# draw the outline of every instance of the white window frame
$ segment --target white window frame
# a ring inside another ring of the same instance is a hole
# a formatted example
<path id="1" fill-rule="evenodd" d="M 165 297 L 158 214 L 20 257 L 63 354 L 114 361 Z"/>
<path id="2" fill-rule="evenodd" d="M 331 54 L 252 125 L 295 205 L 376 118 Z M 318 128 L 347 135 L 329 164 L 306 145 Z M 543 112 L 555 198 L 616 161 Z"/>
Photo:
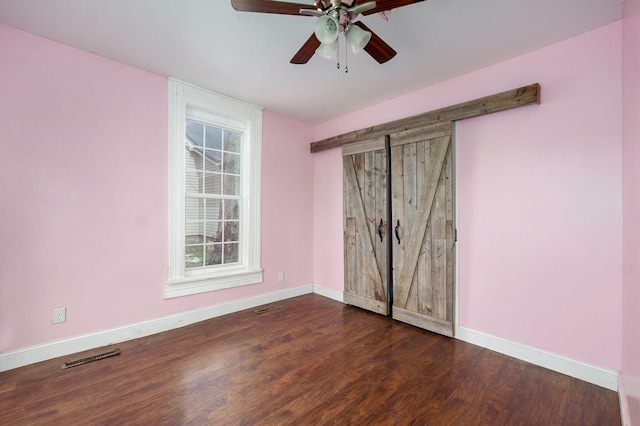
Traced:
<path id="1" fill-rule="evenodd" d="M 177 297 L 234 287 L 259 283 L 263 281 L 263 273 L 261 265 L 261 155 L 262 133 L 262 108 L 174 79 L 169 77 L 168 87 L 169 127 L 168 225 L 168 278 L 165 284 L 165 298 Z M 222 127 L 244 133 L 241 157 L 241 179 L 242 209 L 240 241 L 240 260 L 237 264 L 214 266 L 189 270 L 185 268 L 185 148 L 186 122 L 189 117 L 213 126 Z"/>

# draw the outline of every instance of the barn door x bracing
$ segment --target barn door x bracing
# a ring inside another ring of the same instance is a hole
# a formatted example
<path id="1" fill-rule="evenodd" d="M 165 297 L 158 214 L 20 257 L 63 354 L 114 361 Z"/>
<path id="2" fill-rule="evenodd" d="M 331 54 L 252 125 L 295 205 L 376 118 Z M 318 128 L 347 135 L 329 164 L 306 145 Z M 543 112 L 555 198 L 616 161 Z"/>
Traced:
<path id="1" fill-rule="evenodd" d="M 344 217 L 345 247 L 345 302 L 360 307 L 384 314 L 389 314 L 395 319 L 448 336 L 453 336 L 454 280 L 454 222 L 451 135 L 451 123 L 447 122 L 392 134 L 387 138 L 379 138 L 343 146 L 345 212 Z"/>

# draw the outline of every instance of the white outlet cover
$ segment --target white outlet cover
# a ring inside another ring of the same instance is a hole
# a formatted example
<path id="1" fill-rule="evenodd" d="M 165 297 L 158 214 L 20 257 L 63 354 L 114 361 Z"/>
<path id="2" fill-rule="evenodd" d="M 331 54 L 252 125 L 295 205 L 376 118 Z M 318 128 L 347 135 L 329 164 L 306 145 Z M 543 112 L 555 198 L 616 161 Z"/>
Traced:
<path id="1" fill-rule="evenodd" d="M 66 322 L 66 309 L 65 307 L 61 307 L 59 308 L 54 308 L 53 311 L 53 317 L 52 321 L 54 324 L 58 323 L 62 323 Z"/>

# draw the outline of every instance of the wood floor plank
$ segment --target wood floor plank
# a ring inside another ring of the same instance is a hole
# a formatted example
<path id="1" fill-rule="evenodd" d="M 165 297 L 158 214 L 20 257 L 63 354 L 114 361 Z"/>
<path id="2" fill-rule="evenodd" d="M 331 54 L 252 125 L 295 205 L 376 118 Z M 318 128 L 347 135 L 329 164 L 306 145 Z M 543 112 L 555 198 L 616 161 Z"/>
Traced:
<path id="1" fill-rule="evenodd" d="M 451 339 L 316 295 L 307 295 L 279 302 L 281 308 L 258 315 L 252 309 L 120 344 L 120 355 L 64 370 L 60 367 L 62 362 L 96 353 L 92 351 L 0 373 L 0 425 L 7 425 L 314 425 L 356 424 L 383 425 L 620 425 L 620 416 L 617 393 L 469 344 Z"/>

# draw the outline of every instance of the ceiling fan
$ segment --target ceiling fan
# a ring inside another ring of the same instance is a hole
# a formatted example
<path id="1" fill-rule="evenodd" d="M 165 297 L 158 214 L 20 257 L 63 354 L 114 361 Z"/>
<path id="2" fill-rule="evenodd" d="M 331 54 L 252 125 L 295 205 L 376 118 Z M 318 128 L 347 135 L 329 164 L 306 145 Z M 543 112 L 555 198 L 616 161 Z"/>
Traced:
<path id="1" fill-rule="evenodd" d="M 395 56 L 397 52 L 360 21 L 353 21 L 357 16 L 389 11 L 402 6 L 420 2 L 425 0 L 382 0 L 372 1 L 350 0 L 315 0 L 313 5 L 295 3 L 271 0 L 231 0 L 232 7 L 239 11 L 292 15 L 313 16 L 318 18 L 314 32 L 290 61 L 293 64 L 306 64 L 316 52 L 326 59 L 333 59 L 337 58 L 338 43 L 337 39 L 340 32 L 344 34 L 348 44 L 355 54 L 363 49 L 380 64 L 387 62 Z"/>

